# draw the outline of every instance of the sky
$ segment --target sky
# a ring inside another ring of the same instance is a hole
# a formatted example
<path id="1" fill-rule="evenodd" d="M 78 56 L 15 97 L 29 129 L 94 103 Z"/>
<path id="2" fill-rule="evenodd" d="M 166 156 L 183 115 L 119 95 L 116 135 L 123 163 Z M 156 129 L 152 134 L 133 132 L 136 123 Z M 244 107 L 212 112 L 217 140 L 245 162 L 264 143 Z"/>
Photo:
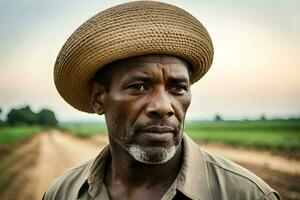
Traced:
<path id="1" fill-rule="evenodd" d="M 207 29 L 211 36 L 215 51 L 214 60 L 210 70 L 203 78 L 191 87 L 192 95 L 192 102 L 186 119 L 212 119 L 218 113 L 226 119 L 254 119 L 259 117 L 263 114 L 268 118 L 296 116 L 300 115 L 300 14 L 300 1 L 296 0 L 229 0 L 225 1 L 221 0 L 164 0 L 164 2 L 176 5 L 186 10 L 196 17 Z M 104 119 L 94 114 L 86 114 L 75 109 L 66 103 L 60 96 L 56 90 L 53 79 L 53 70 L 55 61 L 61 47 L 74 30 L 90 17 L 103 10 L 115 5 L 129 1 L 115 0 L 69 0 L 63 1 L 53 0 L 49 1 L 31 0 L 0 0 L 0 107 L 4 112 L 3 117 L 11 108 L 29 105 L 36 112 L 43 108 L 49 108 L 55 112 L 58 119 L 62 121 Z"/>

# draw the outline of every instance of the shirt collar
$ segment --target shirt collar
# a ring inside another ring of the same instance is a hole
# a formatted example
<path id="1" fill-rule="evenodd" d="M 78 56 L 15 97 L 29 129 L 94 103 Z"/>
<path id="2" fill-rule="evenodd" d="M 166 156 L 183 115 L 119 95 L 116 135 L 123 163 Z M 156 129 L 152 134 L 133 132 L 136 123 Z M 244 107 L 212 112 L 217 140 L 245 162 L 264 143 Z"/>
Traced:
<path id="1" fill-rule="evenodd" d="M 176 180 L 177 182 L 177 189 L 185 195 L 191 199 L 204 200 L 210 200 L 211 198 L 208 182 L 208 174 L 205 160 L 203 154 L 198 145 L 191 140 L 185 133 L 183 139 L 183 160 L 182 165 Z M 87 168 L 85 173 L 85 177 L 80 185 L 80 188 L 78 188 L 78 197 L 79 199 L 81 191 L 88 185 L 89 187 L 88 191 L 91 196 L 95 197 L 101 190 L 103 185 L 104 179 L 104 175 L 105 167 L 110 158 L 110 151 L 108 144 L 101 152 L 97 157 Z"/>
<path id="2" fill-rule="evenodd" d="M 192 199 L 210 200 L 211 198 L 208 182 L 208 174 L 205 160 L 203 154 L 198 145 L 191 140 L 185 133 L 183 139 L 183 162 L 179 173 L 177 179 L 177 189 L 183 193 L 183 194 Z"/>
<path id="3" fill-rule="evenodd" d="M 94 197 L 101 191 L 104 180 L 104 173 L 107 161 L 108 163 L 110 156 L 109 144 L 108 146 L 107 144 L 98 156 L 91 162 L 90 163 L 83 173 L 84 175 L 79 185 L 80 186 L 77 191 L 78 191 L 77 198 L 78 199 L 84 190 L 87 188 L 90 195 Z"/>

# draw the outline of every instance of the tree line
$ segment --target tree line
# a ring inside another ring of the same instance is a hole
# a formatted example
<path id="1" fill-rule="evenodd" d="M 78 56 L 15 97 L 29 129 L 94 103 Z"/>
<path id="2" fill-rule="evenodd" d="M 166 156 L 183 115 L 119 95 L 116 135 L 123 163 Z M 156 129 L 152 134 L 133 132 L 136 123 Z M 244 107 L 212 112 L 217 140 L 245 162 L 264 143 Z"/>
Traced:
<path id="1" fill-rule="evenodd" d="M 56 117 L 54 112 L 48 109 L 43 108 L 38 112 L 37 113 L 33 112 L 29 106 L 23 106 L 25 107 L 17 108 L 13 108 L 8 112 L 6 116 L 6 120 L 1 120 L 1 117 L 0 120 L 0 125 L 9 125 L 13 126 L 20 125 L 31 125 L 52 126 L 56 126 L 58 125 L 58 121 Z M 2 114 L 2 110 L 0 107 L 0 117 Z"/>

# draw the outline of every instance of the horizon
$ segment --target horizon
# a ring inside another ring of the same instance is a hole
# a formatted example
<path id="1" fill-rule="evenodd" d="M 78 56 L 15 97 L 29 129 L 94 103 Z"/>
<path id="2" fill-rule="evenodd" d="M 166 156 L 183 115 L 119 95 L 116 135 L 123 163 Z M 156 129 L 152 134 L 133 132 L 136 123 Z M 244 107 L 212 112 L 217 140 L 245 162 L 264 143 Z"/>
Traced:
<path id="1" fill-rule="evenodd" d="M 186 117 L 185 122 L 194 122 L 192 121 L 206 122 L 217 121 L 216 118 L 217 115 L 221 117 L 221 121 L 261 121 L 292 120 L 300 120 L 300 113 L 295 115 L 275 116 L 268 116 L 263 113 L 259 115 L 255 116 L 248 116 L 244 115 L 240 117 L 231 118 L 225 116 L 221 114 L 223 113 L 215 113 L 212 117 L 208 118 L 187 118 Z M 105 123 L 105 120 L 104 115 L 99 116 L 95 113 L 91 113 L 89 114 L 94 116 L 94 118 L 86 118 L 80 119 L 76 118 L 72 119 L 73 118 L 65 119 L 58 119 L 59 124 L 60 123 Z M 29 106 L 31 110 L 35 113 L 39 112 L 43 109 L 47 109 L 51 110 L 49 107 L 45 106 L 37 110 L 32 109 L 30 105 L 29 104 L 25 104 L 23 105 L 15 106 L 5 112 L 4 113 L 2 109 L 2 113 L 0 115 L 0 121 L 3 120 L 7 120 L 6 116 L 10 110 L 23 108 L 27 106 Z M 57 119 L 57 116 L 55 112 L 54 112 L 55 115 Z"/>

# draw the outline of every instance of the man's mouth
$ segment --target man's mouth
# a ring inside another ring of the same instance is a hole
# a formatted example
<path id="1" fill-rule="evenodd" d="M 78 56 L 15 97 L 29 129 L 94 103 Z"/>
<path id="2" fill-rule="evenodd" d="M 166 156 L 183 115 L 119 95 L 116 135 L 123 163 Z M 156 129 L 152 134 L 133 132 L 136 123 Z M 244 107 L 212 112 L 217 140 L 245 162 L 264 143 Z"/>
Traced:
<path id="1" fill-rule="evenodd" d="M 148 126 L 140 130 L 142 132 L 157 133 L 163 133 L 174 132 L 175 130 L 174 128 L 167 126 L 158 126 L 150 125 L 152 126 Z"/>
<path id="2" fill-rule="evenodd" d="M 156 142 L 163 142 L 170 141 L 174 136 L 175 129 L 171 127 L 165 126 L 149 126 L 139 130 L 138 132 L 140 137 Z"/>

